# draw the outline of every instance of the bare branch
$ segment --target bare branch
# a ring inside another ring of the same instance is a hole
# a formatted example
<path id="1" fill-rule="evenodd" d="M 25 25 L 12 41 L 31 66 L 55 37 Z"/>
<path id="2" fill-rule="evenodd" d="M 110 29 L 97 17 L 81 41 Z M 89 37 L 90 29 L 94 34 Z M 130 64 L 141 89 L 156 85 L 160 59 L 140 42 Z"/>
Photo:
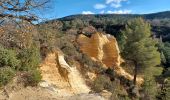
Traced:
<path id="1" fill-rule="evenodd" d="M 49 1 L 50 3 L 50 0 L 44 0 L 46 1 L 40 0 L 0 0 L 0 10 L 1 8 L 0 14 L 0 18 L 5 18 L 3 17 L 18 19 L 29 21 L 29 22 L 38 20 L 38 15 L 34 14 L 37 9 L 41 7 L 43 8 Z"/>
<path id="2" fill-rule="evenodd" d="M 4 18 L 3 17 L 13 18 L 25 20 L 29 22 L 34 21 L 36 21 L 38 19 L 34 16 L 15 16 L 11 14 L 0 14 L 0 17 Z"/>

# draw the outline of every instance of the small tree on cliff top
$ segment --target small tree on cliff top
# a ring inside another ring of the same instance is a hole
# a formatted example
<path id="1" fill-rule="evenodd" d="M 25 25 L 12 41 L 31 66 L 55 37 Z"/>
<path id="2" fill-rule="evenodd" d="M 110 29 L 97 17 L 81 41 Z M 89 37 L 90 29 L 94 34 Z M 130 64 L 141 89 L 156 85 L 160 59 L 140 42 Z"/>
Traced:
<path id="1" fill-rule="evenodd" d="M 134 65 L 134 85 L 136 85 L 136 79 L 138 72 L 147 67 L 159 65 L 160 63 L 160 54 L 155 46 L 156 45 L 156 41 L 151 38 L 151 30 L 150 32 L 151 27 L 150 27 L 149 23 L 145 22 L 142 18 L 136 18 L 132 20 L 131 20 L 128 22 L 124 31 L 122 31 L 124 34 L 126 38 L 126 41 L 123 52 L 123 55 L 126 60 L 131 61 Z"/>

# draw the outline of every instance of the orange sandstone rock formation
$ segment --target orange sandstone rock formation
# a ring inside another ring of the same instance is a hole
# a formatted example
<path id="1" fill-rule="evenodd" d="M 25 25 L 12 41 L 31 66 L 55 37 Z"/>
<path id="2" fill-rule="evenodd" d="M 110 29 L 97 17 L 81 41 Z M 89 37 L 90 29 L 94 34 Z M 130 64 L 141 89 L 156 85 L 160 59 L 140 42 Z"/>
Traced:
<path id="1" fill-rule="evenodd" d="M 103 33 L 96 33 L 94 34 L 89 38 L 84 35 L 81 34 L 78 38 L 77 41 L 80 45 L 81 50 L 86 54 L 91 57 L 96 59 L 96 60 L 100 61 L 108 67 L 110 67 L 119 66 L 121 62 L 122 61 L 120 56 L 119 54 L 120 52 L 115 37 L 112 36 L 108 34 L 106 35 L 101 34 Z"/>
<path id="2" fill-rule="evenodd" d="M 50 53 L 47 55 L 44 61 L 40 66 L 40 68 L 42 75 L 42 80 L 46 82 L 39 85 L 41 85 L 45 87 L 48 87 L 48 85 L 55 85 L 57 88 L 57 94 L 64 95 L 69 95 L 85 93 L 89 93 L 90 89 L 85 83 L 85 82 L 80 73 L 75 66 L 69 66 L 65 60 L 64 58 L 64 54 L 60 52 L 60 53 L 56 51 L 57 52 Z"/>
<path id="3" fill-rule="evenodd" d="M 79 43 L 81 51 L 94 59 L 98 61 L 103 63 L 106 67 L 110 67 L 114 68 L 116 72 L 120 75 L 125 77 L 126 78 L 130 80 L 133 80 L 133 76 L 126 72 L 120 65 L 121 64 L 123 60 L 122 61 L 121 57 L 119 53 L 120 53 L 117 42 L 114 36 L 108 35 L 110 34 L 94 33 L 90 38 L 82 34 L 78 36 L 77 41 Z M 143 83 L 143 79 L 141 78 L 137 78 L 138 85 Z"/>

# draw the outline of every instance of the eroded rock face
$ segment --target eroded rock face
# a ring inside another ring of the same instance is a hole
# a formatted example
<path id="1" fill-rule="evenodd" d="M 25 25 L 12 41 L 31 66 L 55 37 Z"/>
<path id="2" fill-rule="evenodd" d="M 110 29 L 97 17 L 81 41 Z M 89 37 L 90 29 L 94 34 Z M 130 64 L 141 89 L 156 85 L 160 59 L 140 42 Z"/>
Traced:
<path id="1" fill-rule="evenodd" d="M 80 73 L 75 66 L 69 66 L 66 62 L 63 54 L 56 51 L 57 52 L 50 53 L 47 55 L 44 61 L 40 66 L 42 67 L 40 67 L 42 74 L 42 80 L 46 81 L 44 82 L 46 83 L 39 84 L 43 86 L 42 87 L 51 85 L 55 85 L 57 88 L 57 93 L 63 95 L 63 94 L 70 95 L 85 93 L 89 93 L 90 92 L 90 88 L 85 84 L 85 82 Z"/>
<path id="2" fill-rule="evenodd" d="M 91 57 L 96 59 L 96 60 L 100 61 L 108 67 L 110 67 L 119 66 L 121 62 L 121 58 L 119 54 L 120 52 L 115 37 L 108 35 L 104 35 L 100 33 L 94 33 L 96 34 L 92 34 L 92 36 L 90 38 L 85 36 L 85 35 L 80 34 L 77 40 L 77 41 L 80 45 L 81 50 L 86 54 Z"/>
<path id="3" fill-rule="evenodd" d="M 77 41 L 79 43 L 81 51 L 89 56 L 94 59 L 98 61 L 103 63 L 106 67 L 109 67 L 114 68 L 118 75 L 120 75 L 130 80 L 133 80 L 133 76 L 126 72 L 120 65 L 123 61 L 119 53 L 120 53 L 118 46 L 118 44 L 114 36 L 108 35 L 110 34 L 95 33 L 90 37 L 88 37 L 82 34 L 78 36 Z M 141 78 L 137 78 L 137 82 L 138 84 L 142 84 L 143 83 L 143 79 Z"/>

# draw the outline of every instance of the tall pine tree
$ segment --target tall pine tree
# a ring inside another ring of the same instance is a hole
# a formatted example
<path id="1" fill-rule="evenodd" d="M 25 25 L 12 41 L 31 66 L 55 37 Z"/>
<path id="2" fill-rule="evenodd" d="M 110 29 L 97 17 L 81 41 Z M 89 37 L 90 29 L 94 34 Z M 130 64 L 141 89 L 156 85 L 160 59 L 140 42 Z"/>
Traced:
<path id="1" fill-rule="evenodd" d="M 139 72 L 143 70 L 144 68 L 159 65 L 160 63 L 160 54 L 155 46 L 156 45 L 156 41 L 152 39 L 151 34 L 151 30 L 150 32 L 151 27 L 150 27 L 149 23 L 145 22 L 142 18 L 136 18 L 129 21 L 128 22 L 124 31 L 121 32 L 123 32 L 125 36 L 126 42 L 124 46 L 123 55 L 125 60 L 132 62 L 134 65 L 134 85 L 136 85 L 136 78 Z"/>

